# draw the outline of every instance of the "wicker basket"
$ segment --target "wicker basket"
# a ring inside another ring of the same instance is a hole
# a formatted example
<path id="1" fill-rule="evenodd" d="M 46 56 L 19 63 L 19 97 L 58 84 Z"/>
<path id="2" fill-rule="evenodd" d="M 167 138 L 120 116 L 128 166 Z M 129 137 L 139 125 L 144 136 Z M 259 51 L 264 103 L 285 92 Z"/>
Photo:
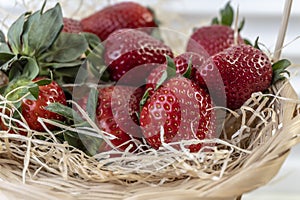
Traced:
<path id="1" fill-rule="evenodd" d="M 11 199 L 65 199 L 190 199 L 231 199 L 235 199 L 243 194 L 266 184 L 275 176 L 288 155 L 292 146 L 299 142 L 300 124 L 300 118 L 297 108 L 297 96 L 288 81 L 277 84 L 271 88 L 273 95 L 256 94 L 247 102 L 249 106 L 244 106 L 244 114 L 237 116 L 228 116 L 226 125 L 227 135 L 240 130 L 242 126 L 246 126 L 250 129 L 245 132 L 246 137 L 237 144 L 243 146 L 247 144 L 244 149 L 237 149 L 229 155 L 224 170 L 216 177 L 207 172 L 207 179 L 197 173 L 205 171 L 182 157 L 173 156 L 176 161 L 171 165 L 152 173 L 138 172 L 122 170 L 121 166 L 115 170 L 106 166 L 108 160 L 102 162 L 87 156 L 78 150 L 72 148 L 65 144 L 46 143 L 37 139 L 1 133 L 0 159 L 0 177 L 2 181 L 0 185 L 1 191 Z M 155 156 L 149 154 L 148 159 L 155 161 Z M 265 125 L 257 127 L 264 120 Z M 253 112 L 250 116 L 246 111 Z M 214 152 L 222 156 L 221 152 Z M 261 118 L 264 114 L 265 119 Z M 223 150 L 227 149 L 224 145 Z"/>
<path id="2" fill-rule="evenodd" d="M 217 144 L 212 151 L 195 154 L 187 154 L 178 152 L 158 151 L 137 155 L 125 153 L 118 157 L 107 158 L 105 153 L 91 157 L 65 143 L 61 144 L 49 135 L 49 140 L 39 140 L 34 134 L 30 137 L 10 134 L 0 130 L 0 194 L 2 193 L 9 199 L 85 199 L 124 199 L 128 200 L 147 199 L 183 199 L 187 200 L 198 199 L 239 199 L 243 194 L 266 184 L 276 175 L 289 153 L 291 148 L 299 142 L 300 124 L 300 117 L 298 109 L 299 102 L 298 97 L 287 79 L 271 86 L 267 94 L 255 93 L 239 111 L 229 113 L 226 117 L 224 129 L 221 138 L 213 141 Z"/>

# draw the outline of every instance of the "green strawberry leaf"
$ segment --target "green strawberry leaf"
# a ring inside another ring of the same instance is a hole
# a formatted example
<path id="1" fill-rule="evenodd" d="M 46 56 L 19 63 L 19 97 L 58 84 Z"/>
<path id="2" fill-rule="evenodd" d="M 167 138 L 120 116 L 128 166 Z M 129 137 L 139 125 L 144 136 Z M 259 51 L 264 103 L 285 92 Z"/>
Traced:
<path id="1" fill-rule="evenodd" d="M 30 44 L 29 35 L 31 31 L 32 33 L 32 26 L 34 26 L 34 29 L 38 29 L 39 27 L 34 24 L 37 24 L 40 19 L 41 14 L 40 11 L 38 11 L 31 14 L 25 19 L 25 21 L 23 27 L 23 32 L 20 36 L 22 43 L 22 48 L 17 53 L 28 56 L 34 56 L 37 51 L 37 50 L 34 45 L 31 48 Z"/>
<path id="2" fill-rule="evenodd" d="M 233 22 L 234 17 L 234 13 L 233 9 L 230 4 L 230 2 L 228 2 L 225 7 L 226 8 L 224 8 L 220 10 L 221 18 L 221 23 L 222 25 L 231 26 Z"/>
<path id="3" fill-rule="evenodd" d="M 37 57 L 47 50 L 52 45 L 59 35 L 63 27 L 63 20 L 62 11 L 60 5 L 57 3 L 55 7 L 48 10 L 44 13 L 40 11 L 35 12 L 33 15 L 29 16 L 27 22 L 26 20 L 25 29 L 22 39 L 24 42 L 24 51 L 26 55 L 36 55 Z"/>
<path id="4" fill-rule="evenodd" d="M 190 79 L 192 70 L 192 55 L 189 59 L 187 70 L 184 72 L 183 77 L 188 78 L 186 79 Z"/>
<path id="5" fill-rule="evenodd" d="M 4 34 L 0 29 L 0 42 L 2 43 L 6 43 L 6 39 Z"/>
<path id="6" fill-rule="evenodd" d="M 12 54 L 12 52 L 10 50 L 8 45 L 6 44 L 8 43 L 1 42 L 0 45 L 0 53 L 5 53 Z M 0 57 L 0 63 L 2 61 Z"/>
<path id="7" fill-rule="evenodd" d="M 1 55 L 5 57 L 6 55 L 6 60 L 3 60 L 5 63 L 2 64 L 0 68 L 1 70 L 6 71 L 11 70 L 11 67 L 12 69 L 15 65 L 18 68 L 20 68 L 18 61 L 18 57 L 17 55 L 5 54 L 7 55 L 3 54 Z"/>
<path id="8" fill-rule="evenodd" d="M 43 59 L 47 62 L 49 63 L 53 62 L 62 63 L 72 62 L 73 60 L 77 59 L 82 55 L 84 54 L 88 47 L 88 44 L 83 35 L 78 34 L 66 33 L 62 32 L 54 43 L 52 47 L 38 59 Z"/>
<path id="9" fill-rule="evenodd" d="M 98 99 L 98 95 L 99 93 L 97 89 L 96 88 L 92 88 L 89 94 L 87 103 L 86 108 L 88 114 L 90 118 L 94 121 L 96 116 L 96 111 Z"/>
<path id="10" fill-rule="evenodd" d="M 160 78 L 157 83 L 156 86 L 155 90 L 157 90 L 166 80 L 171 78 L 175 76 L 176 76 L 176 66 L 174 61 L 171 57 L 167 56 L 166 55 L 167 65 L 167 69 L 165 70 Z"/>
<path id="11" fill-rule="evenodd" d="M 34 84 L 37 84 L 39 86 L 43 86 L 51 84 L 52 80 L 50 79 L 44 78 L 46 79 L 42 79 L 34 82 L 36 83 Z"/>
<path id="12" fill-rule="evenodd" d="M 257 49 L 261 50 L 259 46 L 259 42 L 257 41 L 259 41 L 259 37 L 257 37 L 254 43 L 254 46 L 253 47 Z"/>
<path id="13" fill-rule="evenodd" d="M 245 18 L 243 18 L 239 25 L 238 30 L 238 32 L 242 32 L 240 31 L 244 28 L 245 22 Z"/>
<path id="14" fill-rule="evenodd" d="M 7 71 L 9 68 L 9 62 L 13 61 L 18 58 L 16 57 L 18 56 L 16 56 L 13 54 L 4 52 L 0 52 L 0 69 L 4 71 Z M 1 44 L 0 46 L 1 48 Z"/>
<path id="15" fill-rule="evenodd" d="M 22 72 L 22 75 L 26 77 L 31 80 L 32 80 L 38 76 L 39 74 L 39 67 L 36 60 L 32 58 L 28 57 L 22 57 L 19 59 L 25 59 L 27 62 Z"/>
<path id="16" fill-rule="evenodd" d="M 219 19 L 216 17 L 215 16 L 212 20 L 211 24 L 213 25 L 217 25 L 220 24 Z"/>
<path id="17" fill-rule="evenodd" d="M 58 114 L 63 116 L 72 121 L 75 121 L 80 123 L 84 122 L 84 121 L 80 115 L 76 111 L 71 108 L 60 103 L 55 102 L 50 104 L 46 107 L 44 108 L 47 110 Z"/>
<path id="18" fill-rule="evenodd" d="M 34 84 L 36 85 L 31 86 L 33 87 L 28 88 L 28 90 L 32 96 L 36 99 L 38 99 L 39 92 L 39 88 L 38 85 Z"/>
<path id="19" fill-rule="evenodd" d="M 290 61 L 286 59 L 283 59 L 278 61 L 272 65 L 273 73 L 273 78 L 272 83 L 276 83 L 277 81 L 282 80 L 286 78 L 283 74 L 288 74 L 286 75 L 290 76 L 290 74 L 288 70 L 286 70 L 291 64 L 291 62 Z"/>
<path id="20" fill-rule="evenodd" d="M 8 35 L 8 43 L 11 48 L 11 49 L 14 54 L 19 54 L 17 53 L 21 52 L 22 46 L 21 40 L 21 36 L 23 32 L 23 31 L 26 15 L 27 17 L 28 13 L 24 13 L 26 14 L 21 15 L 10 27 L 8 30 L 7 37 Z"/>
<path id="21" fill-rule="evenodd" d="M 45 68 L 60 69 L 77 67 L 81 65 L 82 65 L 83 62 L 81 60 L 77 60 L 75 61 L 63 63 L 57 62 L 48 63 L 46 62 L 39 62 L 39 64 L 41 68 Z"/>
<path id="22" fill-rule="evenodd" d="M 251 40 L 245 39 L 244 40 L 245 44 L 252 46 L 253 46 L 251 42 L 249 41 Z"/>
<path id="23" fill-rule="evenodd" d="M 103 50 L 103 47 L 101 43 L 101 41 L 97 35 L 91 33 L 83 32 L 85 33 L 81 33 L 85 38 L 90 48 L 91 49 L 93 50 L 94 49 L 100 45 L 100 47 L 101 45 Z"/>
<path id="24" fill-rule="evenodd" d="M 149 90 L 150 92 L 151 88 L 148 88 L 143 95 L 143 96 L 139 104 L 140 108 L 140 111 L 142 111 L 142 109 L 150 95 L 149 94 Z"/>

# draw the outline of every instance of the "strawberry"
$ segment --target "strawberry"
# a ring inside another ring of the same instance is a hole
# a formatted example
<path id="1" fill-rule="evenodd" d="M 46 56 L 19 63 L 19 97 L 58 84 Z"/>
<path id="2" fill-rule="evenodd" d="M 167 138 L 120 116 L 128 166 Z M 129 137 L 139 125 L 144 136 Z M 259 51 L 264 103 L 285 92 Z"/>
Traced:
<path id="1" fill-rule="evenodd" d="M 212 105 L 211 99 L 207 93 L 196 85 L 190 80 L 181 76 L 175 76 L 169 80 L 155 91 L 153 95 L 148 98 L 142 109 L 140 116 L 140 123 L 143 130 L 143 133 L 147 141 L 153 148 L 157 149 L 162 145 L 161 136 L 161 127 L 163 127 L 164 135 L 164 143 L 177 142 L 183 140 L 198 139 L 211 138 L 215 137 L 215 118 L 214 113 L 211 109 Z M 188 147 L 191 152 L 195 152 L 200 150 L 203 145 L 199 143 L 188 145 Z"/>
<path id="2" fill-rule="evenodd" d="M 111 87 L 106 87 L 99 90 L 98 103 L 96 111 L 96 119 L 99 127 L 104 131 L 114 136 L 116 138 L 111 140 L 112 144 L 120 149 L 120 150 L 124 150 L 130 146 L 128 145 L 132 145 L 130 152 L 134 151 L 137 147 L 136 143 L 131 139 L 140 139 L 142 135 L 140 130 L 138 118 L 137 114 L 139 111 L 139 103 L 145 90 L 138 88 L 136 91 L 134 87 L 124 86 L 109 86 Z M 108 145 L 102 145 L 103 148 Z M 106 149 L 100 149 L 101 152 Z"/>
<path id="3" fill-rule="evenodd" d="M 44 108 L 51 103 L 57 102 L 66 105 L 66 98 L 64 93 L 61 87 L 54 81 L 50 81 L 45 79 L 41 77 L 38 77 L 31 81 L 26 78 L 15 79 L 10 83 L 6 89 L 4 94 L 6 95 L 15 89 L 20 88 L 6 98 L 9 100 L 17 100 L 28 92 L 32 94 L 21 99 L 21 102 L 15 106 L 20 110 L 22 115 L 30 128 L 37 131 L 45 131 L 45 130 L 41 123 L 38 122 L 38 117 L 42 118 L 61 121 L 64 121 L 65 118 L 55 113 L 49 111 Z M 50 131 L 56 129 L 56 127 L 49 124 L 45 124 Z M 24 85 L 25 89 L 21 88 Z"/>
<path id="4" fill-rule="evenodd" d="M 58 102 L 64 105 L 66 105 L 66 98 L 64 93 L 62 89 L 56 82 L 52 81 L 50 84 L 39 86 L 39 93 L 38 98 L 37 100 L 23 99 L 21 107 L 22 109 L 22 114 L 27 122 L 30 128 L 34 130 L 40 131 L 44 131 L 45 130 L 42 126 L 37 120 L 39 117 L 43 118 L 56 120 L 61 121 L 65 120 L 63 116 L 48 111 L 44 109 L 44 107 L 51 103 Z M 47 127 L 49 130 L 53 130 L 57 128 L 56 127 L 48 124 Z M 41 78 L 37 78 L 33 80 L 34 82 L 40 80 L 41 80 Z"/>
<path id="5" fill-rule="evenodd" d="M 197 54 L 192 52 L 187 52 L 182 54 L 181 54 L 174 58 L 174 62 L 176 69 L 176 74 L 178 74 L 185 75 L 185 73 L 189 73 L 191 74 L 187 74 L 188 78 L 191 78 L 196 84 L 199 80 L 197 79 L 201 79 L 201 83 L 205 81 L 199 76 L 199 69 L 204 65 L 206 58 L 207 60 L 206 56 Z M 151 72 L 147 78 L 146 83 L 146 88 L 148 89 L 150 96 L 154 90 L 159 82 L 160 79 L 167 67 L 167 64 L 162 64 L 151 71 Z M 189 68 L 189 62 L 191 65 L 191 69 L 187 69 Z M 192 71 L 188 72 L 188 70 Z"/>
<path id="6" fill-rule="evenodd" d="M 153 27 L 157 27 L 152 11 L 141 5 L 137 3 L 131 2 L 124 2 L 120 3 L 106 7 L 103 9 L 95 13 L 88 17 L 81 20 L 81 24 L 84 31 L 93 33 L 97 35 L 103 41 L 113 32 L 120 29 L 127 28 L 136 28 Z"/>
<path id="7" fill-rule="evenodd" d="M 237 30 L 236 40 L 236 44 L 235 43 L 235 36 L 233 28 L 231 27 L 233 23 L 234 17 L 234 13 L 233 9 L 229 1 L 225 6 L 225 7 L 220 10 L 220 17 L 215 17 L 212 21 L 212 25 L 194 29 L 194 32 L 189 39 L 187 47 L 187 51 L 195 52 L 199 54 L 208 55 L 213 55 L 235 44 L 235 45 L 239 44 L 244 44 L 245 42 L 241 37 L 239 33 L 242 29 L 244 25 L 245 21 L 241 21 Z"/>
<path id="8" fill-rule="evenodd" d="M 62 31 L 64 32 L 71 33 L 78 33 L 83 32 L 80 21 L 73 19 L 64 17 L 63 20 L 63 22 L 64 26 Z"/>
<path id="9" fill-rule="evenodd" d="M 244 102 L 249 98 L 253 92 L 263 91 L 267 89 L 271 84 L 273 75 L 272 64 L 268 57 L 260 50 L 253 47 L 249 45 L 243 45 L 233 46 L 223 51 L 212 56 L 211 59 L 213 64 L 209 64 L 209 67 L 203 68 L 201 71 L 201 75 L 212 83 L 217 82 L 215 73 L 210 73 L 213 71 L 218 71 L 222 79 L 225 89 L 227 103 L 227 107 L 231 109 L 236 109 L 243 105 Z M 217 90 L 221 86 L 218 84 L 211 84 L 211 90 Z"/>
<path id="10" fill-rule="evenodd" d="M 199 54 L 208 55 L 213 55 L 233 45 L 234 45 L 234 30 L 231 28 L 227 26 L 221 25 L 212 25 L 210 26 L 202 27 L 195 30 L 195 31 L 190 38 L 188 42 L 187 49 L 188 52 L 194 52 Z M 238 44 L 244 44 L 244 40 L 238 34 L 238 41 L 237 39 Z"/>
<path id="11" fill-rule="evenodd" d="M 113 81 L 117 81 L 125 74 L 129 71 L 137 66 L 143 65 L 143 69 L 139 69 L 128 75 L 132 75 L 131 77 L 127 77 L 126 81 L 130 82 L 145 79 L 153 68 L 159 64 L 164 63 L 166 59 L 165 56 L 173 57 L 173 54 L 170 48 L 158 40 L 141 31 L 129 29 L 123 29 L 115 32 L 109 36 L 105 43 L 105 51 L 104 53 L 105 63 L 108 67 L 108 71 L 110 74 L 110 79 Z"/>

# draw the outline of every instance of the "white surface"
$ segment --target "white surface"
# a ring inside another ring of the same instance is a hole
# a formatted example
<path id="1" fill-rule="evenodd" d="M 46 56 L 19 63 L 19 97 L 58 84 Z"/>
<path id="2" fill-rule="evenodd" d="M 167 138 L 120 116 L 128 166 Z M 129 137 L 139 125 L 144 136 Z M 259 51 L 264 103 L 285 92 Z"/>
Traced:
<path id="1" fill-rule="evenodd" d="M 281 21 L 281 15 L 283 8 L 284 0 L 278 0 L 274 1 L 270 0 L 231 0 L 234 6 L 239 5 L 240 15 L 246 18 L 246 23 L 242 35 L 254 41 L 257 36 L 260 36 L 260 41 L 267 45 L 265 46 L 273 52 L 276 41 L 278 31 Z M 292 151 L 279 173 L 268 185 L 243 196 L 243 200 L 296 200 L 300 199 L 300 191 L 299 187 L 300 173 L 300 145 L 297 145 Z M 219 9 L 225 5 L 227 1 L 221 0 L 205 1 L 207 0 L 163 0 L 169 2 L 167 7 L 161 7 L 161 9 L 165 9 L 166 16 L 170 10 L 175 11 L 182 15 L 190 24 L 194 24 L 196 26 L 203 25 L 207 25 L 211 18 L 217 14 Z M 300 70 L 300 42 L 299 39 L 283 49 L 283 57 L 289 58 L 294 63 L 294 67 L 291 69 L 293 76 L 292 83 L 299 95 L 300 93 L 300 75 L 294 74 Z M 285 44 L 293 40 L 298 36 L 300 36 L 300 0 L 294 0 L 292 12 L 286 37 Z M 0 5 L 0 18 L 1 16 L 1 8 L 10 9 L 9 5 L 13 5 L 12 1 L 7 1 L 1 0 Z M 152 0 L 146 0 L 141 2 L 145 4 L 156 2 Z M 16 10 L 12 9 L 12 13 L 16 14 Z M 0 199 L 4 198 L 0 192 Z"/>

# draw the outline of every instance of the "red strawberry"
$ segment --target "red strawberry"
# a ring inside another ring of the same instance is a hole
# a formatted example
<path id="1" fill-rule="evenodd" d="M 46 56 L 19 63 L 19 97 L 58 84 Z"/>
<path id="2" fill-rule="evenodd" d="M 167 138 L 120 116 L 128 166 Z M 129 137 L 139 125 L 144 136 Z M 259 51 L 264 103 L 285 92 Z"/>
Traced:
<path id="1" fill-rule="evenodd" d="M 14 79 L 14 80 L 10 82 L 4 93 L 7 97 L 8 100 L 14 101 L 21 100 L 20 103 L 16 103 L 16 108 L 20 110 L 21 113 L 29 127 L 33 130 L 40 131 L 45 131 L 44 127 L 38 122 L 38 118 L 53 119 L 53 120 L 64 121 L 64 117 L 58 114 L 49 111 L 45 109 L 50 103 L 55 103 L 57 102 L 66 105 L 66 98 L 64 93 L 61 87 L 57 83 L 53 81 L 47 84 L 38 86 L 38 95 L 37 99 L 29 98 L 27 94 L 27 96 L 20 100 L 20 99 L 25 94 L 29 92 L 29 89 L 26 89 L 26 86 L 32 88 L 33 84 L 44 80 L 44 78 L 36 78 L 32 81 L 25 78 Z M 56 129 L 56 127 L 49 124 L 45 124 L 50 131 Z M 1 123 L 1 128 L 4 130 L 8 130 L 2 120 Z M 20 124 L 17 123 L 13 125 L 21 128 Z M 7 110 L 5 111 L 7 114 L 14 114 Z M 28 133 L 22 132 L 18 133 L 25 135 Z M 24 89 L 20 88 L 25 85 Z M 10 133 L 14 133 L 14 131 L 10 131 Z M 10 95 L 7 94 L 10 93 Z"/>
<path id="2" fill-rule="evenodd" d="M 112 144 L 117 147 L 119 146 L 120 150 L 125 150 L 130 145 L 132 145 L 130 152 L 134 151 L 137 147 L 136 143 L 132 141 L 133 138 L 140 139 L 142 135 L 139 125 L 137 114 L 139 111 L 139 103 L 142 97 L 144 90 L 140 88 L 136 90 L 134 87 L 124 86 L 110 86 L 99 90 L 98 104 L 96 112 L 98 126 L 104 131 L 110 134 L 117 138 L 111 140 Z M 102 144 L 103 148 L 106 146 Z M 102 151 L 106 149 L 99 149 Z"/>
<path id="3" fill-rule="evenodd" d="M 63 18 L 63 20 L 64 26 L 62 31 L 64 32 L 71 33 L 78 33 L 83 32 L 83 31 L 80 21 L 74 19 L 68 18 Z"/>
<path id="4" fill-rule="evenodd" d="M 142 69 L 136 69 L 132 74 L 131 72 L 132 77 L 126 77 L 126 81 L 130 82 L 145 79 L 153 68 L 159 64 L 164 63 L 166 59 L 165 56 L 174 57 L 171 49 L 160 41 L 150 36 L 143 32 L 137 30 L 127 29 L 123 29 L 117 31 L 110 35 L 106 41 L 105 46 L 105 63 L 108 67 L 108 70 L 111 76 L 111 80 L 117 81 L 125 74 L 129 71 L 137 66 L 143 65 Z"/>
<path id="5" fill-rule="evenodd" d="M 187 49 L 188 52 L 193 52 L 197 53 L 201 55 L 213 55 L 233 45 L 234 45 L 234 30 L 228 26 L 220 25 L 212 25 L 210 26 L 202 27 L 195 30 L 195 31 L 190 38 L 188 42 Z M 238 35 L 238 41 L 237 39 L 238 44 L 244 44 L 244 40 Z"/>
<path id="6" fill-rule="evenodd" d="M 207 66 L 201 70 L 201 74 L 204 79 L 208 80 L 211 84 L 209 89 L 217 90 L 221 87 L 216 77 L 216 73 L 211 73 L 218 71 L 223 82 L 225 89 L 227 103 L 227 107 L 231 109 L 236 109 L 243 105 L 246 100 L 250 98 L 253 92 L 263 91 L 267 89 L 270 85 L 272 81 L 272 65 L 268 57 L 260 50 L 253 47 L 249 45 L 241 45 L 237 46 L 233 46 L 211 57 L 212 62 Z"/>
<path id="7" fill-rule="evenodd" d="M 143 133 L 147 141 L 152 147 L 157 149 L 162 145 L 161 138 L 161 127 L 163 127 L 164 133 L 164 143 L 177 142 L 183 140 L 198 139 L 211 138 L 215 137 L 215 117 L 212 110 L 212 103 L 210 97 L 203 89 L 199 88 L 193 83 L 190 80 L 183 77 L 175 77 L 172 78 L 159 88 L 155 92 L 146 102 L 142 109 L 140 117 L 140 122 L 143 129 Z M 203 145 L 199 143 L 197 144 L 193 144 L 188 146 L 191 152 L 195 152 L 200 150 Z"/>
<path id="8" fill-rule="evenodd" d="M 202 67 L 205 62 L 205 60 L 208 58 L 204 55 L 200 55 L 192 52 L 186 52 L 174 58 L 174 62 L 176 67 L 176 73 L 179 74 L 183 75 L 187 72 L 189 63 L 190 61 L 191 67 L 190 78 L 197 83 L 199 78 L 200 78 L 203 83 L 201 76 L 199 76 L 198 77 L 200 68 Z M 166 64 L 162 64 L 151 71 L 151 72 L 147 78 L 146 84 L 146 88 L 148 89 L 150 95 L 151 95 L 160 79 L 167 67 L 167 65 Z"/>
<path id="9" fill-rule="evenodd" d="M 36 120 L 40 117 L 43 118 L 56 120 L 61 121 L 65 119 L 64 117 L 58 114 L 45 110 L 45 107 L 51 103 L 56 103 L 54 102 L 60 103 L 64 105 L 66 105 L 66 98 L 64 93 L 62 89 L 56 82 L 52 81 L 50 84 L 39 86 L 39 93 L 38 98 L 37 100 L 23 99 L 21 106 L 22 114 L 31 129 L 39 131 L 45 131 L 44 127 Z M 56 127 L 52 125 L 48 124 L 47 123 L 47 128 L 51 130 L 57 129 L 56 128 Z M 43 78 L 37 78 L 33 80 L 33 82 L 41 80 Z"/>
<path id="10" fill-rule="evenodd" d="M 81 20 L 82 27 L 85 32 L 90 32 L 96 34 L 103 41 L 113 32 L 120 29 L 127 28 L 136 28 L 153 27 L 157 27 L 153 14 L 150 10 L 143 6 L 133 2 L 124 2 L 113 5 L 109 6 L 95 13 L 88 17 Z"/>

